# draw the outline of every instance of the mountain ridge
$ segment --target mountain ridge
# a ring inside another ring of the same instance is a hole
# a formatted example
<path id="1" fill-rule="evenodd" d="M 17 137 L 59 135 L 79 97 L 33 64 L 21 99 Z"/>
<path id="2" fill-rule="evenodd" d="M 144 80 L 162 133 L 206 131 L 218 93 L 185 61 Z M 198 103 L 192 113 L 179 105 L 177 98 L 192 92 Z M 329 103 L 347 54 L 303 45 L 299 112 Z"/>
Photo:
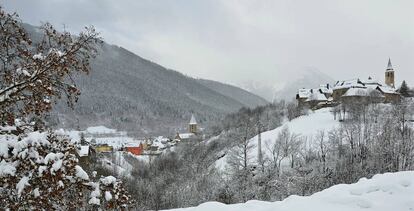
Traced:
<path id="1" fill-rule="evenodd" d="M 58 103 L 47 119 L 51 126 L 69 128 L 84 128 L 95 125 L 103 125 L 114 128 L 125 130 L 136 136 L 158 135 L 162 134 L 169 135 L 185 130 L 192 113 L 196 115 L 198 121 L 203 124 L 220 120 L 224 115 L 238 110 L 243 107 L 252 107 L 268 103 L 258 96 L 236 87 L 218 82 L 208 82 L 218 85 L 223 89 L 213 89 L 198 79 L 187 76 L 177 71 L 166 68 L 154 62 L 148 60 L 122 47 L 103 42 L 98 48 L 98 56 L 91 63 L 91 71 L 88 76 L 80 75 L 75 76 L 75 80 L 82 93 L 73 111 L 66 107 L 65 103 Z M 27 24 L 23 25 L 33 38 L 39 40 L 41 36 L 37 28 Z M 238 92 L 231 97 L 231 92 Z"/>

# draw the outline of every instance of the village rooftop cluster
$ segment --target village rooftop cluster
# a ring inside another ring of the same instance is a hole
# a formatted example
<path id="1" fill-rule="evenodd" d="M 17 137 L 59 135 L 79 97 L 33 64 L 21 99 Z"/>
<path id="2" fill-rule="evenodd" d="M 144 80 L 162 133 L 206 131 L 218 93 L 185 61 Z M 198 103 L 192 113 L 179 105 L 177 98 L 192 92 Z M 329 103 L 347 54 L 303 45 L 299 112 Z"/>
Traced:
<path id="1" fill-rule="evenodd" d="M 165 150 L 172 148 L 181 142 L 190 142 L 198 139 L 201 135 L 202 129 L 198 128 L 198 124 L 194 115 L 193 114 L 188 125 L 188 132 L 178 133 L 172 138 L 161 136 L 149 138 L 138 139 L 128 136 L 126 132 L 108 128 L 102 126 L 90 127 L 83 131 L 60 131 L 60 133 L 68 136 L 80 144 L 77 152 L 80 158 L 87 157 L 92 154 L 103 153 L 111 153 L 117 151 L 122 151 L 130 153 L 137 156 L 146 155 L 160 155 Z"/>
<path id="2" fill-rule="evenodd" d="M 337 81 L 332 88 L 331 84 L 322 85 L 318 88 L 310 89 L 303 88 L 298 90 L 296 97 L 299 107 L 306 107 L 314 110 L 326 107 L 332 107 L 341 103 L 356 102 L 381 102 L 388 103 L 400 101 L 401 96 L 395 86 L 394 70 L 392 66 L 391 59 L 389 59 L 385 74 L 385 79 L 383 84 L 369 77 L 365 80 L 357 79 Z"/>

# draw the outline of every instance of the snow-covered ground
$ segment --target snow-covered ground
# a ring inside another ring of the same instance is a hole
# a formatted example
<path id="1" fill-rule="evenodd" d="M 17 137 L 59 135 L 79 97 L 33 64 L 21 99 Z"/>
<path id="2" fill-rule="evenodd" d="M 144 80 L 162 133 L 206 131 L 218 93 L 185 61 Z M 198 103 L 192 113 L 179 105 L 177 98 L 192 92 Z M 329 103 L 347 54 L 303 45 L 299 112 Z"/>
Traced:
<path id="1" fill-rule="evenodd" d="M 108 128 L 104 126 L 92 126 L 94 127 L 89 127 L 86 129 L 86 133 L 87 132 L 91 134 L 110 134 L 118 132 L 116 131 L 118 130 Z"/>
<path id="2" fill-rule="evenodd" d="M 299 138 L 303 141 L 306 146 L 311 146 L 316 143 L 311 142 L 317 135 L 319 131 L 323 131 L 327 132 L 339 126 L 339 121 L 335 120 L 331 112 L 331 108 L 325 108 L 314 111 L 310 111 L 308 115 L 301 116 L 290 121 L 287 121 L 279 127 L 269 131 L 264 132 L 261 134 L 262 142 L 262 152 L 266 155 L 270 156 L 269 148 L 275 142 L 278 135 L 284 128 L 289 128 L 290 132 L 299 135 Z M 250 157 L 253 161 L 257 161 L 257 148 L 258 136 L 256 136 L 251 139 L 252 148 Z M 227 162 L 227 156 L 225 156 L 216 162 L 216 166 L 220 169 L 225 169 Z"/>
<path id="3" fill-rule="evenodd" d="M 262 142 L 262 149 L 264 153 L 269 153 L 266 146 L 271 146 L 275 141 L 278 135 L 284 128 L 288 128 L 290 132 L 299 135 L 299 138 L 304 141 L 307 146 L 312 146 L 314 143 L 312 141 L 317 135 L 321 130 L 327 132 L 339 126 L 340 122 L 338 120 L 334 120 L 334 116 L 331 112 L 331 108 L 323 108 L 315 111 L 311 111 L 308 115 L 301 116 L 290 121 L 285 122 L 284 124 L 277 128 L 269 131 L 264 132 L 261 134 Z M 258 136 L 255 136 L 251 141 L 255 147 L 253 151 L 257 151 L 256 147 L 258 140 Z M 257 153 L 254 154 L 257 155 Z"/>
<path id="4" fill-rule="evenodd" d="M 174 211 L 208 211 L 212 210 L 229 211 L 308 211 L 356 211 L 360 210 L 369 211 L 407 211 L 414 210 L 414 171 L 405 172 L 389 173 L 376 175 L 371 179 L 362 178 L 356 184 L 344 184 L 336 185 L 307 197 L 295 196 L 291 196 L 284 200 L 275 202 L 249 201 L 245 203 L 231 205 L 227 205 L 216 202 L 208 202 L 192 208 L 186 208 L 174 209 Z"/>
<path id="5" fill-rule="evenodd" d="M 71 138 L 72 142 L 77 143 L 81 140 L 81 134 L 85 134 L 85 140 L 88 142 L 92 142 L 93 139 L 96 144 L 107 144 L 111 146 L 115 149 L 119 149 L 123 146 L 129 145 L 138 146 L 143 140 L 138 140 L 132 137 L 128 136 L 126 132 L 108 128 L 104 126 L 95 126 L 89 127 L 85 131 L 70 130 L 60 129 L 56 131 L 57 134 L 62 135 L 66 135 Z"/>

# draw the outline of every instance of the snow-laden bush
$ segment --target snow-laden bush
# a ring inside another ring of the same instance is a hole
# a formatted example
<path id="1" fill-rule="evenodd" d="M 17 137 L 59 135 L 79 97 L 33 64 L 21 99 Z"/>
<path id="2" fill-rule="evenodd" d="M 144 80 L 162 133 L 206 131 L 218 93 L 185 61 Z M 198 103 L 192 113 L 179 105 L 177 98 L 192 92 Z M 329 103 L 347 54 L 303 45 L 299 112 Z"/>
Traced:
<path id="1" fill-rule="evenodd" d="M 119 209 L 126 208 L 128 204 L 129 197 L 119 181 L 114 177 L 110 176 L 101 178 L 95 178 L 94 175 L 90 176 L 78 165 L 78 160 L 75 154 L 75 146 L 65 137 L 57 135 L 51 132 L 25 132 L 20 135 L 15 135 L 10 132 L 15 127 L 2 127 L 0 130 L 0 203 L 2 208 L 14 210 L 19 209 L 29 210 L 36 209 L 57 209 L 61 210 L 89 208 Z"/>

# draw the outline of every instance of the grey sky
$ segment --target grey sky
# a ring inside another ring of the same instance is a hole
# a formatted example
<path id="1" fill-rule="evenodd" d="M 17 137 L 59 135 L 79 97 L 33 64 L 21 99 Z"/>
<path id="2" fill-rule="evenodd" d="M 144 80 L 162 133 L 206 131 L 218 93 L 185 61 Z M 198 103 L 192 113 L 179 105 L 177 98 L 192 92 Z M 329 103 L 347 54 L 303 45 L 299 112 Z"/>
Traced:
<path id="1" fill-rule="evenodd" d="M 264 84 L 278 86 L 299 77 L 309 67 L 316 68 L 337 80 L 372 76 L 382 82 L 389 55 L 396 71 L 397 84 L 404 78 L 414 86 L 414 1 L 410 0 L 300 0 L 213 0 L 209 1 L 195 0 L 66 0 L 14 0 L 4 1 L 0 0 L 7 11 L 17 11 L 23 21 L 36 25 L 46 21 L 58 26 L 66 25 L 69 30 L 78 31 L 83 25 L 95 25 L 107 42 L 125 47 L 143 57 L 191 76 L 212 79 L 237 84 L 247 81 L 257 81 Z"/>

